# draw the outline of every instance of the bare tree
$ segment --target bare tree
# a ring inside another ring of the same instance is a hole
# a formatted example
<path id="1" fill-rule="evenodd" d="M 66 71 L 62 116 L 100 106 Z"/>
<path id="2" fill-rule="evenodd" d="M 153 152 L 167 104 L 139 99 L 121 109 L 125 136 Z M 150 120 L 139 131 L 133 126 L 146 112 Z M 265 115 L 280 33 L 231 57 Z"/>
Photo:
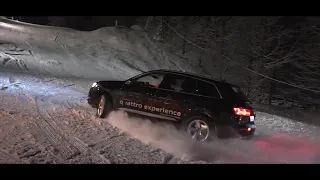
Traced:
<path id="1" fill-rule="evenodd" d="M 320 92 L 319 84 L 320 74 L 320 55 L 318 50 L 320 41 L 320 29 L 317 28 L 316 24 L 318 21 L 311 23 L 307 21 L 301 27 L 298 31 L 286 29 L 279 25 L 278 20 L 273 17 L 262 17 L 259 24 L 255 25 L 251 34 L 249 52 L 248 56 L 249 62 L 249 68 L 253 69 L 254 71 L 269 77 L 270 78 L 265 78 L 257 74 L 251 74 L 249 81 L 249 85 L 251 90 L 250 95 L 252 95 L 261 102 L 271 104 L 273 96 L 286 101 L 295 102 L 294 104 L 301 106 L 308 105 L 314 103 L 320 104 L 319 99 L 316 94 L 311 92 Z M 270 79 L 276 79 L 282 82 L 276 81 Z"/>
<path id="2" fill-rule="evenodd" d="M 282 66 L 270 66 L 274 63 L 278 63 L 282 60 L 287 60 L 293 53 L 288 52 L 288 43 L 289 41 L 288 34 L 291 33 L 279 25 L 279 17 L 257 17 L 252 23 L 250 18 L 247 24 L 251 30 L 249 31 L 248 46 L 247 56 L 249 61 L 248 64 L 248 68 L 253 70 L 255 72 L 262 74 L 271 78 L 275 78 L 277 72 Z M 273 81 L 258 74 L 250 73 L 248 81 L 248 93 L 252 98 L 257 100 L 261 103 L 271 103 L 272 97 L 275 89 Z"/>
<path id="3" fill-rule="evenodd" d="M 164 43 L 166 40 L 166 36 L 168 31 L 168 27 L 166 23 L 166 18 L 167 20 L 166 16 L 159 16 L 161 17 L 156 17 L 156 20 L 158 20 L 157 25 L 156 31 L 153 37 L 154 40 L 159 41 Z"/>
<path id="4" fill-rule="evenodd" d="M 300 30 L 298 31 L 299 35 L 299 38 L 296 44 L 296 50 L 292 51 L 295 55 L 289 56 L 291 60 L 287 60 L 287 68 L 292 71 L 286 73 L 290 78 L 286 79 L 291 83 L 303 88 L 294 89 L 287 87 L 283 89 L 283 95 L 292 99 L 298 100 L 302 103 L 307 105 L 316 104 L 320 105 L 320 96 L 318 95 L 320 91 L 320 54 L 319 50 L 320 38 L 319 17 L 318 19 L 312 18 L 307 18 L 304 24 L 302 24 Z M 308 89 L 310 90 L 303 90 Z"/>
<path id="5" fill-rule="evenodd" d="M 239 37 L 238 28 L 241 22 L 238 19 L 238 17 L 231 17 L 233 16 L 225 17 L 220 17 L 203 16 L 199 17 L 196 17 L 192 25 L 189 24 L 187 33 L 186 37 L 193 42 L 188 44 L 193 46 L 193 51 L 198 51 L 199 56 L 198 61 L 198 65 L 210 72 L 209 74 L 218 77 L 222 80 L 226 79 L 225 75 L 228 70 L 230 63 L 227 57 L 229 57 L 233 55 L 238 46 L 240 41 Z M 213 68 L 219 71 L 212 71 L 212 67 Z"/>
<path id="6" fill-rule="evenodd" d="M 232 16 L 228 17 L 195 16 L 191 17 L 172 16 L 165 19 L 165 20 L 158 16 L 156 22 L 151 17 L 147 22 L 144 29 L 153 30 L 153 34 L 165 43 L 172 53 L 189 62 L 203 68 L 205 73 L 217 77 L 222 80 L 229 80 L 228 77 L 233 76 L 239 72 L 231 71 L 231 67 L 242 72 L 241 79 L 247 79 L 247 87 L 249 96 L 253 99 L 263 103 L 271 104 L 273 98 L 276 97 L 284 99 L 300 99 L 296 97 L 300 92 L 304 98 L 309 102 L 317 101 L 315 97 L 311 97 L 306 91 L 302 91 L 298 87 L 310 88 L 313 90 L 319 90 L 319 60 L 320 55 L 318 49 L 320 42 L 320 32 L 317 28 L 318 18 L 313 18 L 303 25 L 299 31 L 292 29 L 285 28 L 281 23 L 282 17 L 269 16 L 251 17 L 236 17 Z M 290 87 L 287 83 L 296 84 L 296 87 Z"/>

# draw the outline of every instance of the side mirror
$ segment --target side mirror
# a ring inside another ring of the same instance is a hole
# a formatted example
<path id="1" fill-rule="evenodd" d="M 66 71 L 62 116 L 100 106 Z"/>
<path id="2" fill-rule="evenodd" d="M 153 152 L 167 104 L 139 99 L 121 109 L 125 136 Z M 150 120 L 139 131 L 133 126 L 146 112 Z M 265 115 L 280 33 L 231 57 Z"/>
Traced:
<path id="1" fill-rule="evenodd" d="M 132 81 L 128 80 L 124 83 L 127 85 L 133 84 L 132 83 Z"/>

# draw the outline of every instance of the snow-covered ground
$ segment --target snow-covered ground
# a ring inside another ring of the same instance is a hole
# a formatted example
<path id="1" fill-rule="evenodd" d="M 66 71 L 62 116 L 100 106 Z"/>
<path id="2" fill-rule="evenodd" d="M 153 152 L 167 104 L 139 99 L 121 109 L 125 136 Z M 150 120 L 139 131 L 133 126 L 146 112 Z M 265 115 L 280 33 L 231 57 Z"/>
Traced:
<path id="1" fill-rule="evenodd" d="M 193 142 L 167 124 L 154 124 L 146 120 L 129 118 L 122 112 L 113 112 L 108 119 L 101 120 L 94 117 L 95 111 L 85 102 L 88 89 L 94 81 L 102 79 L 110 80 L 115 79 L 122 80 L 147 70 L 164 68 L 168 69 L 181 69 L 194 72 L 199 71 L 183 61 L 172 57 L 151 41 L 141 28 L 135 26 L 130 29 L 103 28 L 92 32 L 82 32 L 64 28 L 49 27 L 16 22 L 0 18 L 0 163 L 7 163 L 320 163 L 320 144 L 319 140 L 320 128 L 277 116 L 261 112 L 257 114 L 257 134 L 252 140 L 227 139 L 206 144 Z"/>

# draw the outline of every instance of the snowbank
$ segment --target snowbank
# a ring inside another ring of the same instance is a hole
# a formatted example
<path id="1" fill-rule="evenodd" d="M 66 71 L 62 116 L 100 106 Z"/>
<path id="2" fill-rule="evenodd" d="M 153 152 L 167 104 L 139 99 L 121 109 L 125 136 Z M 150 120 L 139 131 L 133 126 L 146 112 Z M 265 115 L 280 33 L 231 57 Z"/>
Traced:
<path id="1" fill-rule="evenodd" d="M 36 25 L 0 18 L 0 70 L 4 71 L 10 69 L 26 72 L 33 73 L 45 74 L 58 77 L 67 77 L 91 79 L 125 79 L 145 71 L 156 69 L 167 69 L 195 71 L 190 65 L 170 55 L 160 48 L 158 44 L 152 41 L 144 31 L 143 29 L 137 26 L 133 26 L 129 29 L 108 27 L 89 32 L 83 32 L 66 28 Z"/>

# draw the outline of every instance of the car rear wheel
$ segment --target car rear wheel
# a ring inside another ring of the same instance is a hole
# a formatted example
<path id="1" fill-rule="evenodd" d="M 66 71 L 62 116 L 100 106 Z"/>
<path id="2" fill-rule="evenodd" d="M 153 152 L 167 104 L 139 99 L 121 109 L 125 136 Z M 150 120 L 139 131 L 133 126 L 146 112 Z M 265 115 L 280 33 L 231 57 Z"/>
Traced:
<path id="1" fill-rule="evenodd" d="M 111 102 L 108 97 L 105 94 L 101 96 L 97 109 L 96 116 L 99 118 L 104 118 L 110 113 L 112 109 L 112 105 Z"/>
<path id="2" fill-rule="evenodd" d="M 188 134 L 191 136 L 192 140 L 198 141 L 201 142 L 215 139 L 216 137 L 216 127 L 213 123 L 209 123 L 209 122 L 206 117 L 196 116 L 198 117 L 193 117 L 188 120 L 184 123 L 184 127 Z"/>

